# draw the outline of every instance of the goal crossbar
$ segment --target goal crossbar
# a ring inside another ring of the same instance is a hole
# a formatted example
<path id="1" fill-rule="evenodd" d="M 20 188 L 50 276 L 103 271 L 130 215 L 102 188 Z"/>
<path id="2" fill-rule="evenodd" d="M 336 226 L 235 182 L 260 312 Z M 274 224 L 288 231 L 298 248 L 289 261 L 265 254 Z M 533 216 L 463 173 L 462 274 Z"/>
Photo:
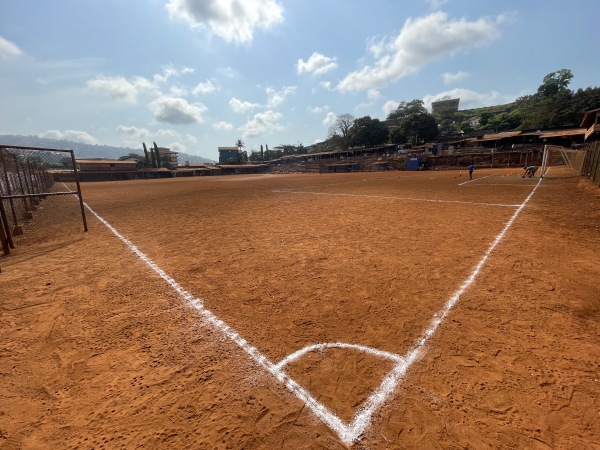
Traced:
<path id="1" fill-rule="evenodd" d="M 564 147 L 551 145 L 545 145 L 543 153 L 541 172 L 541 177 L 563 178 L 582 175 L 581 174 L 585 160 L 586 151 L 570 149 Z"/>

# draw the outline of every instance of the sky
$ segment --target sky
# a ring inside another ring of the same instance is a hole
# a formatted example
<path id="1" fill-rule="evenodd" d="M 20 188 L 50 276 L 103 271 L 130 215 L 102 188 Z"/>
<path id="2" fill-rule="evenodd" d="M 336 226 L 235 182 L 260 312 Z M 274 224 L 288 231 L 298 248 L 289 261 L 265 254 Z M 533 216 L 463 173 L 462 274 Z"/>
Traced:
<path id="1" fill-rule="evenodd" d="M 597 87 L 600 71 L 597 49 L 600 38 L 593 0 L 406 0 L 0 0 L 0 134 L 29 135 L 142 150 L 142 141 L 218 161 L 218 146 L 234 146 L 240 138 L 249 154 L 263 145 L 308 145 L 325 140 L 337 115 L 383 119 L 403 101 L 422 100 L 429 110 L 432 101 L 460 97 L 460 110 L 509 103 L 521 96 L 535 93 L 545 75 L 564 68 L 573 71 L 570 89 Z"/>

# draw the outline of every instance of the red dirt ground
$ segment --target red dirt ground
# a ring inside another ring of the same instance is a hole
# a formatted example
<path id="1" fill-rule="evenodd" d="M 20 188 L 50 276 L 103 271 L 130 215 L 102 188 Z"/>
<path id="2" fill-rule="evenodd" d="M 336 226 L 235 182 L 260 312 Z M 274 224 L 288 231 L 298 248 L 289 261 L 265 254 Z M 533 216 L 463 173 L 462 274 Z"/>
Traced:
<path id="1" fill-rule="evenodd" d="M 208 177 L 82 184 L 85 202 L 190 294 L 204 300 L 204 305 L 274 363 L 307 345 L 331 342 L 358 344 L 401 355 L 415 345 L 435 315 L 468 278 L 517 208 L 538 182 L 499 169 L 478 171 L 472 184 L 456 171 Z M 7 449 L 74 448 L 88 449 L 183 448 L 206 449 L 347 448 L 338 434 L 229 338 L 207 322 L 163 279 L 89 212 L 89 232 L 69 236 L 66 241 L 18 247 L 0 262 L 0 448 Z M 600 449 L 600 199 L 598 189 L 583 179 L 544 179 L 523 209 L 397 387 L 375 413 L 364 431 L 349 448 L 455 448 Z M 355 350 L 331 349 L 310 353 L 285 367 L 286 372 L 338 417 L 348 423 L 392 367 L 390 362 Z"/>

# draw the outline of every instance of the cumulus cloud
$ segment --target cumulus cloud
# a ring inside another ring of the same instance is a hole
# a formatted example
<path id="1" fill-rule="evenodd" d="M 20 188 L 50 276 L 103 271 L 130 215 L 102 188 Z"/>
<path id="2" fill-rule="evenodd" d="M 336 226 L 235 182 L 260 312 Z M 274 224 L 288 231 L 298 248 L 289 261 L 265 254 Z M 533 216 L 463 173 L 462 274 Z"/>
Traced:
<path id="1" fill-rule="evenodd" d="M 443 92 L 433 95 L 427 95 L 423 98 L 424 106 L 431 110 L 431 103 L 435 101 L 451 98 L 460 98 L 460 105 L 461 109 L 469 109 L 510 103 L 514 102 L 519 95 L 507 95 L 494 91 L 487 93 L 480 93 L 466 89 L 454 89 Z"/>
<path id="2" fill-rule="evenodd" d="M 168 144 L 167 147 L 168 148 L 172 151 L 177 152 L 184 152 L 188 149 L 187 148 L 185 144 L 179 141 L 175 141 Z"/>
<path id="3" fill-rule="evenodd" d="M 161 86 L 166 84 L 172 77 L 178 77 L 194 71 L 188 67 L 178 68 L 169 65 L 164 67 L 161 73 L 153 75 L 152 80 L 139 76 L 128 79 L 122 76 L 112 77 L 101 75 L 91 80 L 87 81 L 86 85 L 91 89 L 106 92 L 111 98 L 133 104 L 137 103 L 138 95 L 145 91 L 150 91 L 158 93 Z M 185 89 L 175 86 L 171 88 L 172 96 L 176 97 L 185 94 Z"/>
<path id="4" fill-rule="evenodd" d="M 239 113 L 243 113 L 245 112 L 253 109 L 262 107 L 262 105 L 256 103 L 252 103 L 244 101 L 242 101 L 234 97 L 229 101 L 229 104 L 232 108 L 234 112 Z"/>
<path id="5" fill-rule="evenodd" d="M 296 90 L 296 86 L 287 86 L 282 88 L 282 90 L 278 91 L 271 88 L 267 88 L 266 91 L 268 97 L 267 102 L 267 107 L 273 108 L 278 106 L 285 101 L 285 98 L 289 95 L 293 94 Z"/>
<path id="6" fill-rule="evenodd" d="M 164 122 L 174 124 L 180 124 L 203 123 L 204 119 L 202 115 L 207 109 L 203 104 L 199 103 L 190 104 L 185 99 L 167 96 L 163 96 L 151 102 L 149 106 L 154 115 L 155 119 L 160 122 Z"/>
<path id="7" fill-rule="evenodd" d="M 319 82 L 319 86 L 327 90 L 331 90 L 331 82 L 329 81 L 321 81 L 323 82 Z"/>
<path id="8" fill-rule="evenodd" d="M 382 108 L 383 112 L 384 112 L 386 117 L 399 106 L 399 102 L 391 100 L 387 100 L 384 104 Z"/>
<path id="9" fill-rule="evenodd" d="M 247 43 L 252 42 L 255 30 L 262 29 L 266 30 L 283 21 L 283 7 L 275 0 L 169 0 L 166 6 L 171 18 L 182 21 L 194 29 L 202 29 L 209 28 L 211 32 L 228 42 L 241 43 Z"/>
<path id="10" fill-rule="evenodd" d="M 323 113 L 329 109 L 329 105 L 326 105 L 322 106 L 308 107 L 308 111 L 312 113 L 319 114 Z"/>
<path id="11" fill-rule="evenodd" d="M 193 90 L 192 92 L 194 95 L 198 95 L 210 93 L 216 91 L 216 87 L 215 86 L 210 79 L 205 82 L 202 82 L 197 85 Z"/>
<path id="12" fill-rule="evenodd" d="M 283 117 L 281 113 L 269 110 L 264 112 L 258 113 L 250 120 L 239 129 L 243 132 L 243 138 L 253 138 L 272 131 L 280 131 L 284 129 L 284 126 L 278 123 Z"/>
<path id="13" fill-rule="evenodd" d="M 169 129 L 159 129 L 155 134 L 156 137 L 161 138 L 167 137 L 179 139 L 181 135 L 177 132 L 173 130 Z"/>
<path id="14" fill-rule="evenodd" d="M 337 118 L 337 116 L 332 112 L 328 112 L 325 118 L 323 119 L 322 124 L 326 126 L 330 126 L 334 124 Z"/>
<path id="15" fill-rule="evenodd" d="M 375 89 L 387 85 L 419 70 L 425 65 L 445 55 L 449 55 L 475 47 L 480 47 L 488 44 L 499 36 L 498 20 L 483 18 L 472 21 L 466 19 L 450 20 L 445 12 L 435 12 L 429 15 L 415 19 L 411 18 L 407 19 L 398 35 L 392 39 L 372 45 L 370 52 L 378 56 L 372 65 L 368 65 L 359 70 L 350 73 L 343 78 L 335 88 L 341 92 Z"/>
<path id="16" fill-rule="evenodd" d="M 469 75 L 467 72 L 459 71 L 455 73 L 452 73 L 446 72 L 442 74 L 442 76 L 444 84 L 452 84 L 463 80 L 469 77 Z"/>
<path id="17" fill-rule="evenodd" d="M 184 138 L 188 143 L 195 144 L 197 143 L 197 139 L 193 136 L 189 134 L 186 134 L 184 137 Z"/>
<path id="18" fill-rule="evenodd" d="M 326 73 L 333 70 L 337 67 L 337 63 L 335 62 L 335 58 L 330 58 L 316 52 L 314 52 L 305 63 L 305 60 L 299 59 L 296 66 L 298 74 L 310 73 L 318 76 Z"/>
<path id="19" fill-rule="evenodd" d="M 0 59 L 7 59 L 14 56 L 20 56 L 23 52 L 17 45 L 10 41 L 0 36 Z"/>
<path id="20" fill-rule="evenodd" d="M 39 137 L 51 139 L 62 140 L 66 140 L 78 142 L 88 144 L 95 144 L 98 140 L 86 132 L 82 131 L 74 130 L 67 130 L 63 132 L 56 130 L 49 130 L 39 135 Z"/>
<path id="21" fill-rule="evenodd" d="M 228 131 L 233 129 L 233 125 L 230 123 L 229 123 L 222 121 L 218 121 L 220 122 L 215 122 L 212 126 L 214 129 L 224 131 Z"/>
<path id="22" fill-rule="evenodd" d="M 153 79 L 156 84 L 166 84 L 170 78 L 175 77 L 179 77 L 186 74 L 195 72 L 192 68 L 186 67 L 178 68 L 172 65 L 168 65 L 163 68 L 162 73 L 153 75 Z"/>
<path id="23" fill-rule="evenodd" d="M 137 100 L 138 93 L 144 88 L 135 84 L 135 82 L 131 82 L 123 77 L 111 77 L 99 76 L 97 79 L 90 80 L 86 83 L 88 87 L 92 89 L 106 92 L 112 99 L 124 101 L 128 103 L 135 104 Z"/>
<path id="24" fill-rule="evenodd" d="M 124 134 L 129 136 L 142 138 L 146 137 L 150 134 L 148 130 L 144 128 L 140 128 L 133 126 L 129 126 L 119 125 L 116 129 L 117 132 Z"/>

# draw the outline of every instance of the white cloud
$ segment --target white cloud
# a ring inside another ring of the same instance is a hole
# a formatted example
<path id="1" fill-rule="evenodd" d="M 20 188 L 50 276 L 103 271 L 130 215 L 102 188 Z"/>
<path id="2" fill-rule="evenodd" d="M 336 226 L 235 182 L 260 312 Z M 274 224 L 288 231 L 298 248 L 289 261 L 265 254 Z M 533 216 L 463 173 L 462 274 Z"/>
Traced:
<path id="1" fill-rule="evenodd" d="M 323 82 L 319 82 L 319 86 L 320 86 L 327 90 L 331 90 L 331 82 L 329 81 L 321 81 Z"/>
<path id="2" fill-rule="evenodd" d="M 168 148 L 172 151 L 177 152 L 184 152 L 188 149 L 187 148 L 182 142 L 178 141 L 175 141 L 168 144 L 167 147 Z"/>
<path id="3" fill-rule="evenodd" d="M 459 71 L 460 72 L 452 73 L 446 72 L 442 74 L 442 76 L 444 84 L 452 84 L 463 80 L 469 77 L 469 75 L 467 72 Z"/>
<path id="4" fill-rule="evenodd" d="M 152 91 L 156 89 L 156 85 L 144 77 L 135 77 L 130 81 L 123 77 L 108 77 L 101 75 L 95 79 L 90 80 L 85 84 L 92 89 L 106 92 L 110 97 L 116 100 L 121 100 L 133 104 L 137 103 L 137 98 L 140 93 L 144 91 Z"/>
<path id="5" fill-rule="evenodd" d="M 385 118 L 386 117 L 399 106 L 399 102 L 393 101 L 394 100 L 389 100 L 384 103 L 382 109 L 385 114 Z"/>
<path id="6" fill-rule="evenodd" d="M 336 89 L 342 92 L 368 90 L 385 86 L 419 70 L 425 65 L 445 55 L 449 55 L 475 47 L 480 47 L 490 43 L 499 36 L 499 30 L 495 21 L 484 17 L 474 21 L 469 21 L 465 19 L 449 20 L 447 14 L 442 12 L 435 12 L 429 15 L 415 19 L 411 18 L 407 19 L 398 35 L 386 42 L 380 44 L 381 48 L 371 52 L 379 55 L 372 66 L 366 66 L 359 70 L 350 73 L 338 83 Z"/>
<path id="7" fill-rule="evenodd" d="M 514 102 L 519 95 L 507 95 L 494 91 L 487 93 L 478 93 L 474 91 L 466 89 L 458 89 L 458 88 L 432 95 L 427 95 L 423 98 L 424 106 L 430 110 L 431 110 L 431 102 L 449 98 L 460 98 L 460 109 L 469 109 L 510 103 Z"/>
<path id="8" fill-rule="evenodd" d="M 267 88 L 266 92 L 268 96 L 267 107 L 273 108 L 278 106 L 285 101 L 285 98 L 289 95 L 293 94 L 296 90 L 296 86 L 285 86 L 281 91 L 277 91 L 271 88 Z"/>
<path id="9" fill-rule="evenodd" d="M 51 139 L 62 140 L 66 140 L 78 142 L 88 144 L 95 144 L 98 140 L 86 132 L 82 131 L 72 130 L 67 130 L 63 132 L 56 130 L 49 130 L 39 135 L 39 137 Z"/>
<path id="10" fill-rule="evenodd" d="M 232 108 L 234 112 L 238 113 L 242 113 L 253 109 L 262 107 L 262 105 L 255 103 L 245 102 L 247 101 L 242 101 L 234 97 L 229 101 L 229 104 Z"/>
<path id="11" fill-rule="evenodd" d="M 179 140 L 180 136 L 181 135 L 177 132 L 173 130 L 169 129 L 159 129 L 155 134 L 156 138 L 169 137 L 173 137 Z"/>
<path id="12" fill-rule="evenodd" d="M 101 75 L 91 80 L 87 81 L 86 85 L 92 89 L 106 92 L 111 98 L 133 104 L 137 103 L 137 99 L 139 94 L 145 91 L 151 91 L 158 95 L 159 87 L 166 84 L 171 77 L 178 77 L 193 72 L 193 69 L 185 67 L 179 69 L 170 65 L 163 68 L 162 73 L 153 75 L 152 80 L 139 76 L 133 77 L 129 80 L 122 76 L 112 77 Z M 177 86 L 170 87 L 171 96 L 176 97 L 184 95 L 186 91 L 185 89 Z"/>
<path id="13" fill-rule="evenodd" d="M 169 89 L 169 95 L 173 97 L 183 97 L 187 95 L 188 91 L 186 88 L 179 86 L 171 86 Z"/>
<path id="14" fill-rule="evenodd" d="M 224 131 L 228 131 L 233 129 L 233 125 L 229 123 L 221 121 L 215 123 L 211 126 L 215 129 Z"/>
<path id="15" fill-rule="evenodd" d="M 117 132 L 131 136 L 143 138 L 149 135 L 150 134 L 148 130 L 144 128 L 140 128 L 133 126 L 129 126 L 119 125 L 116 129 Z"/>
<path id="16" fill-rule="evenodd" d="M 375 89 L 369 89 L 367 94 L 369 99 L 373 100 L 377 100 L 381 96 L 379 90 Z"/>
<path id="17" fill-rule="evenodd" d="M 20 56 L 23 52 L 17 45 L 10 41 L 0 36 L 0 59 L 7 59 L 14 56 Z"/>
<path id="18" fill-rule="evenodd" d="M 184 137 L 186 141 L 192 144 L 196 144 L 197 143 L 197 139 L 193 136 L 189 134 L 186 134 Z"/>
<path id="19" fill-rule="evenodd" d="M 239 129 L 243 132 L 243 138 L 253 138 L 272 131 L 280 131 L 284 129 L 284 126 L 278 123 L 283 117 L 281 113 L 269 110 L 264 112 L 258 113 L 250 120 Z"/>
<path id="20" fill-rule="evenodd" d="M 336 121 L 337 117 L 333 112 L 328 112 L 325 118 L 323 119 L 322 124 L 326 126 L 331 126 Z"/>
<path id="21" fill-rule="evenodd" d="M 283 7 L 275 0 L 170 0 L 166 6 L 171 18 L 179 20 L 187 24 L 194 29 L 210 28 L 211 32 L 228 42 L 243 43 L 248 43 L 252 41 L 255 30 L 260 29 L 267 29 L 283 21 Z"/>
<path id="22" fill-rule="evenodd" d="M 309 112 L 317 114 L 325 113 L 324 112 L 329 110 L 329 106 L 327 105 L 323 106 L 321 106 L 309 107 L 307 108 Z"/>
<path id="23" fill-rule="evenodd" d="M 165 96 L 159 98 L 152 102 L 149 106 L 154 115 L 155 119 L 159 121 L 174 124 L 180 124 L 203 123 L 204 119 L 202 115 L 207 109 L 203 104 L 199 103 L 190 104 L 185 99 Z"/>
<path id="24" fill-rule="evenodd" d="M 335 58 L 330 58 L 316 52 L 314 52 L 305 63 L 305 60 L 299 59 L 296 66 L 298 74 L 309 73 L 316 75 L 321 75 L 333 70 L 337 67 L 337 63 L 335 62 Z"/>
<path id="25" fill-rule="evenodd" d="M 155 74 L 153 77 L 155 84 L 166 84 L 170 77 L 179 77 L 186 74 L 195 72 L 192 68 L 186 67 L 182 67 L 180 70 L 172 65 L 168 65 L 164 67 L 163 66 L 163 70 L 161 74 Z"/>
<path id="26" fill-rule="evenodd" d="M 136 86 L 135 82 L 132 83 L 123 77 L 110 77 L 100 76 L 97 78 L 86 82 L 87 86 L 92 89 L 106 92 L 112 98 L 116 100 L 121 100 L 132 104 L 136 104 L 138 94 L 141 89 L 140 86 Z"/>
<path id="27" fill-rule="evenodd" d="M 205 82 L 202 82 L 197 85 L 193 90 L 192 92 L 194 95 L 198 95 L 210 93 L 216 91 L 216 87 L 215 86 L 210 79 Z"/>

